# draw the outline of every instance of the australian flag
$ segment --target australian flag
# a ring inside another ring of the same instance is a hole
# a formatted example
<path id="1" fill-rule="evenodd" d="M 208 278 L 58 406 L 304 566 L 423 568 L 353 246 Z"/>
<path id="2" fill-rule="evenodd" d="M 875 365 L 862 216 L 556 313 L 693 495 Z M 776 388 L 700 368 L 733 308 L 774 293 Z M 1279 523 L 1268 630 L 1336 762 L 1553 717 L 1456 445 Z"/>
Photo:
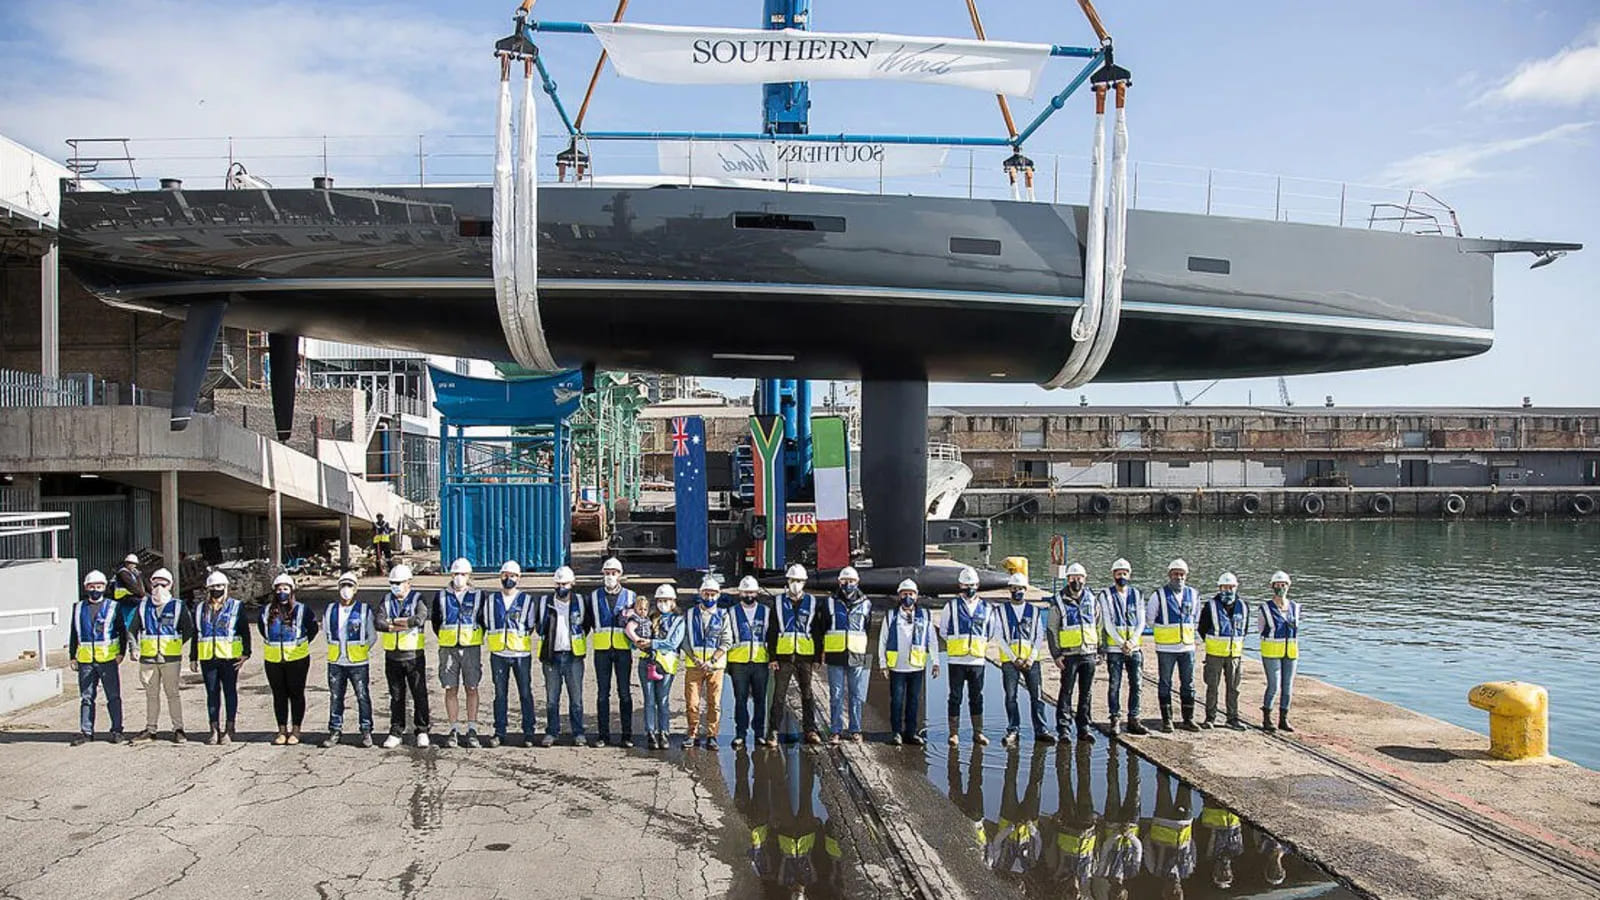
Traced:
<path id="1" fill-rule="evenodd" d="M 671 420 L 674 469 L 675 525 L 677 564 L 680 570 L 706 570 L 709 566 L 708 535 L 708 503 L 706 469 L 706 454 L 703 418 L 696 416 L 676 417 Z"/>

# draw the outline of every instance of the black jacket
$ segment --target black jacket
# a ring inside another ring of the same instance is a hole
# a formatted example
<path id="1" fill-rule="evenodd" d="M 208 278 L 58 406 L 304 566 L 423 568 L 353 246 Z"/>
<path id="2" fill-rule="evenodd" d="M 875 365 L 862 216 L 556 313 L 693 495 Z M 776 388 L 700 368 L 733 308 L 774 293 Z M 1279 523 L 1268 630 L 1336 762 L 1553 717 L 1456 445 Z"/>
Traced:
<path id="1" fill-rule="evenodd" d="M 558 620 L 554 606 L 556 602 L 576 602 L 576 612 L 571 614 L 575 616 L 580 631 L 585 634 L 593 630 L 593 624 L 590 620 L 590 605 L 584 595 L 574 590 L 569 590 L 568 596 L 562 600 L 558 600 L 554 593 L 546 594 L 538 598 L 534 612 L 534 625 L 541 640 L 539 654 L 540 662 L 549 662 L 553 660 L 554 646 L 553 633 Z"/>
<path id="2" fill-rule="evenodd" d="M 814 612 L 810 630 L 814 646 L 814 653 L 807 655 L 798 653 L 782 656 L 777 653 L 778 638 L 781 632 L 784 619 L 784 607 L 791 602 L 787 590 L 776 597 L 772 611 L 775 617 L 766 634 L 770 657 L 773 661 L 810 663 L 822 660 L 824 636 L 827 630 L 827 605 L 825 599 L 813 597 Z M 802 602 L 804 597 L 813 595 L 802 595 Z"/>
<path id="3" fill-rule="evenodd" d="M 1204 637 L 1216 633 L 1216 623 L 1212 621 L 1211 610 L 1211 601 L 1201 604 L 1197 629 L 1198 635 Z M 1234 602 L 1237 606 L 1230 608 L 1224 604 L 1222 608 L 1225 615 L 1241 614 L 1244 618 L 1244 630 L 1240 634 L 1247 633 L 1250 627 L 1249 618 L 1249 608 L 1239 595 L 1235 593 Z M 1212 599 L 1222 604 L 1221 594 L 1217 593 Z"/>

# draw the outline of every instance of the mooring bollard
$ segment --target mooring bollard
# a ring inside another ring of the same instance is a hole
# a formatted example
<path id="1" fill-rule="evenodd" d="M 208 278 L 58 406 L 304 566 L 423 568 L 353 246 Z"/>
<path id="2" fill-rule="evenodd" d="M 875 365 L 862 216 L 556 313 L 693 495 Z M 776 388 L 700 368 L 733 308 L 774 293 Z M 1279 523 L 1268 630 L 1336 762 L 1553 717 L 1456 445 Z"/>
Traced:
<path id="1" fill-rule="evenodd" d="M 1518 760 L 1548 756 L 1548 693 L 1543 687 L 1535 684 L 1511 681 L 1479 684 L 1469 691 L 1468 701 L 1473 706 L 1490 712 L 1490 756 L 1504 760 Z"/>

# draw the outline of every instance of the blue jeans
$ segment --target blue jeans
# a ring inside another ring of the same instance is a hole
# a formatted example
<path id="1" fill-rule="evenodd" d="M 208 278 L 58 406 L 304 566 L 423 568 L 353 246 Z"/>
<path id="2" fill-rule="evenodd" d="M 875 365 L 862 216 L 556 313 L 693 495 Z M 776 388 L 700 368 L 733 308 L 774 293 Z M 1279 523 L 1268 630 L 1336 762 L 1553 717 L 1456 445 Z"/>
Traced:
<path id="1" fill-rule="evenodd" d="M 987 668 L 987 662 L 979 665 L 952 664 L 947 666 L 950 681 L 947 704 L 947 716 L 951 719 L 958 719 L 964 686 L 966 690 L 970 715 L 975 718 L 983 714 L 983 685 Z"/>
<path id="2" fill-rule="evenodd" d="M 732 684 L 734 696 L 735 739 L 746 739 L 752 727 L 757 740 L 761 739 L 766 731 L 767 691 L 769 680 L 769 667 L 767 663 L 730 663 L 727 668 Z"/>
<path id="3" fill-rule="evenodd" d="M 1092 706 L 1091 692 L 1097 661 L 1096 654 L 1069 654 L 1062 657 L 1066 665 L 1059 670 L 1060 680 L 1055 711 L 1055 723 L 1058 734 L 1066 734 L 1072 721 L 1080 729 L 1086 729 L 1089 725 Z M 1077 692 L 1077 702 L 1074 710 L 1073 698 L 1074 688 Z"/>
<path id="4" fill-rule="evenodd" d="M 94 730 L 95 702 L 98 691 L 103 686 L 110 719 L 110 729 L 112 733 L 119 733 L 123 731 L 122 708 L 120 686 L 120 674 L 117 661 L 101 663 L 79 663 L 77 672 L 80 695 L 80 730 L 83 734 L 92 735 Z"/>
<path id="5" fill-rule="evenodd" d="M 632 731 L 633 700 L 631 690 L 632 651 L 628 649 L 594 650 L 595 668 L 597 679 L 597 729 L 602 741 L 610 737 L 611 689 L 615 680 L 620 717 L 620 734 L 623 739 L 631 739 Z"/>
<path id="6" fill-rule="evenodd" d="M 890 671 L 890 717 L 891 731 L 907 739 L 924 731 L 921 703 L 926 677 L 924 672 L 902 672 Z"/>
<path id="7" fill-rule="evenodd" d="M 647 734 L 658 733 L 664 734 L 669 731 L 671 713 L 670 709 L 671 687 L 675 679 L 674 675 L 666 675 L 661 681 L 650 681 L 646 675 L 649 660 L 641 660 L 637 666 L 643 699 L 643 707 L 644 727 Z"/>
<path id="8" fill-rule="evenodd" d="M 546 685 L 546 701 L 547 711 L 546 734 L 553 737 L 559 734 L 559 707 L 564 685 L 567 694 L 569 725 L 575 738 L 580 739 L 584 736 L 583 710 L 582 706 L 584 663 L 583 658 L 566 651 L 552 651 L 551 661 L 541 663 Z"/>
<path id="9" fill-rule="evenodd" d="M 238 667 L 233 659 L 213 659 L 200 662 L 200 667 L 206 690 L 206 704 L 209 724 L 214 730 L 224 723 L 231 725 L 236 721 L 238 704 L 237 684 Z M 226 719 L 219 718 L 225 711 Z"/>
<path id="10" fill-rule="evenodd" d="M 1020 731 L 1020 710 L 1018 700 L 1019 685 L 1025 685 L 1029 698 L 1033 732 L 1036 737 L 1048 731 L 1044 711 L 1046 706 L 1041 697 L 1041 673 L 1038 663 L 1033 662 L 1020 672 L 1014 665 L 1005 664 L 1001 666 L 1005 699 L 1004 703 L 1008 722 L 1008 734 Z"/>
<path id="11" fill-rule="evenodd" d="M 520 707 L 522 734 L 529 739 L 533 737 L 536 727 L 536 711 L 531 689 L 531 656 L 509 657 L 490 653 L 491 676 L 494 689 L 493 706 L 494 735 L 504 741 L 509 726 L 508 689 L 511 679 L 515 678 Z"/>
<path id="12" fill-rule="evenodd" d="M 1134 720 L 1139 718 L 1142 686 L 1142 651 L 1137 651 L 1132 654 L 1107 653 L 1108 689 L 1108 707 L 1109 719 L 1114 722 L 1119 719 L 1121 708 L 1121 686 L 1125 670 L 1128 677 L 1128 719 Z"/>
<path id="13" fill-rule="evenodd" d="M 1275 695 L 1280 698 L 1279 709 L 1285 711 L 1289 709 L 1292 697 L 1292 687 L 1298 659 L 1282 658 L 1262 658 L 1266 679 L 1266 685 L 1263 708 L 1268 710 L 1272 708 Z"/>
<path id="14" fill-rule="evenodd" d="M 1177 669 L 1180 685 L 1180 700 L 1184 707 L 1192 709 L 1195 702 L 1194 673 L 1194 655 L 1192 651 L 1157 653 L 1158 663 L 1158 699 L 1165 715 L 1170 715 L 1173 669 Z"/>
<path id="15" fill-rule="evenodd" d="M 834 735 L 844 732 L 844 712 L 843 705 L 848 690 L 849 707 L 848 712 L 849 733 L 861 732 L 861 714 L 868 686 L 869 670 L 867 666 L 828 665 L 830 696 L 830 730 Z"/>
<path id="16" fill-rule="evenodd" d="M 341 665 L 327 665 L 327 674 L 330 694 L 329 731 L 342 731 L 345 702 L 346 687 L 351 688 L 355 694 L 359 726 L 362 733 L 370 733 L 374 728 L 370 691 L 370 671 L 368 665 L 349 666 Z"/>

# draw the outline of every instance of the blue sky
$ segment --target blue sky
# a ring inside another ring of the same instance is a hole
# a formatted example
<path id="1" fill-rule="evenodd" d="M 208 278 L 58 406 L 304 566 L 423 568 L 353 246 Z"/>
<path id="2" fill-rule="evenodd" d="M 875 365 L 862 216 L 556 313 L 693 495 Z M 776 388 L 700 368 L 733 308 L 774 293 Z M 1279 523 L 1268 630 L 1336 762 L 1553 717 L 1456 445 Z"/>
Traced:
<path id="1" fill-rule="evenodd" d="M 1302 406 L 1332 394 L 1340 405 L 1397 403 L 1514 404 L 1527 394 L 1539 405 L 1595 404 L 1600 355 L 1595 324 L 1600 258 L 1600 9 L 1591 2 L 1515 0 L 1306 3 L 1104 3 L 1100 11 L 1136 81 L 1129 108 L 1134 159 L 1353 182 L 1426 186 L 1456 208 L 1467 234 L 1586 242 L 1592 248 L 1530 273 L 1524 257 L 1503 257 L 1497 272 L 1497 343 L 1492 351 L 1470 360 L 1372 372 L 1290 378 L 1288 387 Z M 0 132 L 57 156 L 67 136 L 390 135 L 397 151 L 416 135 L 487 134 L 491 124 L 495 81 L 489 43 L 507 30 L 512 2 L 354 3 L 296 0 L 250 5 L 193 0 L 9 0 L 0 6 Z M 994 133 L 1002 128 L 992 98 L 976 92 L 848 82 L 813 85 L 812 129 Z M 607 72 L 588 121 L 592 128 L 753 128 L 759 121 L 759 87 L 677 88 L 626 82 Z M 814 0 L 813 28 L 966 36 L 965 5 L 957 0 L 882 0 L 869 4 Z M 1060 0 L 980 1 L 990 37 L 1088 44 L 1092 38 L 1074 4 Z M 755 26 L 759 0 L 633 1 L 630 21 Z M 1089 140 L 1088 100 L 1080 96 L 1029 143 L 1032 155 L 1085 156 Z M 567 102 L 575 107 L 598 47 L 587 37 L 550 39 L 545 52 Z M 937 385 L 935 402 L 1077 403 L 1077 394 L 1016 387 Z M 1171 402 L 1169 384 L 1095 385 L 1082 391 L 1096 404 Z M 1271 379 L 1225 381 L 1206 394 L 1206 403 L 1276 402 Z M 539 0 L 542 19 L 609 19 L 613 3 Z M 176 157 L 219 153 L 214 141 L 155 144 L 167 167 L 186 165 Z M 1047 72 L 1049 82 L 1065 82 L 1072 63 L 1058 60 Z M 1014 105 L 1024 119 L 1039 108 L 1042 95 Z"/>

